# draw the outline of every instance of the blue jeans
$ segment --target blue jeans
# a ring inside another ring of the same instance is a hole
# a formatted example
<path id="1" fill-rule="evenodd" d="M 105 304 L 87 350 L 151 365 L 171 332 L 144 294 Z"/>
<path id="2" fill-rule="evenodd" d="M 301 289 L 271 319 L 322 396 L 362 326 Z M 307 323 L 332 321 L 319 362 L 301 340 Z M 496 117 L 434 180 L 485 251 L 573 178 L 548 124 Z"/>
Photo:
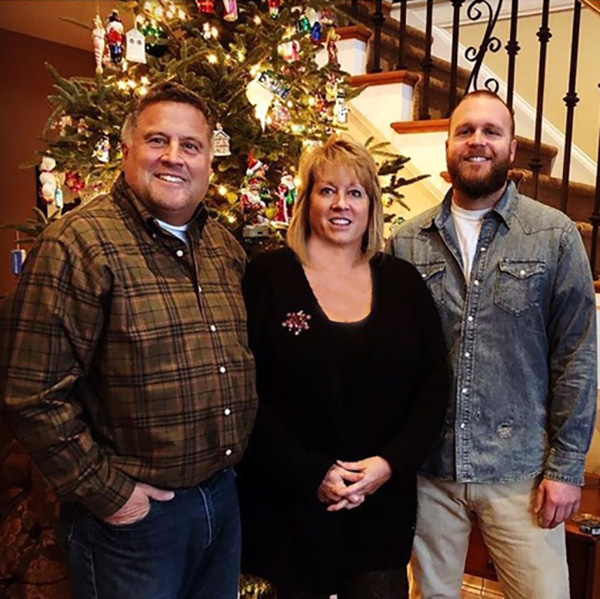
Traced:
<path id="1" fill-rule="evenodd" d="M 114 526 L 94 517 L 79 503 L 63 503 L 59 525 L 59 537 L 68 552 L 74 599 L 236 599 L 238 595 L 241 546 L 239 511 L 234 469 L 226 469 L 216 474 L 207 481 L 192 488 L 177 490 L 173 499 L 167 502 L 151 501 L 150 513 L 140 521 L 128 525 Z"/>

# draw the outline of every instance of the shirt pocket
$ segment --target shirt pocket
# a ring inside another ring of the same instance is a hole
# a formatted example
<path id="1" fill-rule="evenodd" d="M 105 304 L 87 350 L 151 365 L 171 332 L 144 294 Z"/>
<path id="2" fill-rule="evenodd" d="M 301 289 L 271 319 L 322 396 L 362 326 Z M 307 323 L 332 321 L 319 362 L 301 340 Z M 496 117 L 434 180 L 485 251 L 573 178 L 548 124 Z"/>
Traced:
<path id="1" fill-rule="evenodd" d="M 437 306 L 440 307 L 444 305 L 445 301 L 444 282 L 446 266 L 446 263 L 442 261 L 435 261 L 437 262 L 415 263 L 415 266 L 421 275 L 429 290 Z"/>
<path id="2" fill-rule="evenodd" d="M 531 308 L 539 305 L 540 288 L 546 268 L 545 261 L 537 259 L 511 259 L 503 258 L 499 264 L 499 273 L 497 285 L 495 292 L 495 304 L 502 309 L 517 317 Z"/>

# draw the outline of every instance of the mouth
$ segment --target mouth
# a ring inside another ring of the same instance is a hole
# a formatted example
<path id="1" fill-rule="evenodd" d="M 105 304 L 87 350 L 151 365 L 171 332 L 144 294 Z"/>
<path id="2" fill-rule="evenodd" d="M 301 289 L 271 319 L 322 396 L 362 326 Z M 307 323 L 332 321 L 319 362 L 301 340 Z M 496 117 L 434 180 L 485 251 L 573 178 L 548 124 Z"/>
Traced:
<path id="1" fill-rule="evenodd" d="M 185 182 L 184 178 L 176 175 L 168 174 L 155 174 L 155 177 L 162 181 L 169 183 L 180 184 Z"/>
<path id="2" fill-rule="evenodd" d="M 337 227 L 344 227 L 348 226 L 352 224 L 352 221 L 349 219 L 341 217 L 337 217 L 329 219 L 329 222 L 333 225 Z"/>
<path id="3" fill-rule="evenodd" d="M 491 158 L 486 156 L 474 155 L 476 156 L 468 156 L 464 158 L 464 161 L 475 164 L 480 164 L 491 161 Z"/>

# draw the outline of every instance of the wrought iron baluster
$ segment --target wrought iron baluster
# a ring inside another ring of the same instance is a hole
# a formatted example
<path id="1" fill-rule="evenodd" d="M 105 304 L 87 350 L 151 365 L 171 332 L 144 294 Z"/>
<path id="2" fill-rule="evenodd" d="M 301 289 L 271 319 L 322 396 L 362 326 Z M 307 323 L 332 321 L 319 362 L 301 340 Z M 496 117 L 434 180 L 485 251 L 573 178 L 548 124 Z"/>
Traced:
<path id="1" fill-rule="evenodd" d="M 518 53 L 521 49 L 517 40 L 518 8 L 518 0 L 512 0 L 510 30 L 510 38 L 505 47 L 508 57 L 507 93 L 506 102 L 509 108 L 512 109 L 513 105 L 514 87 L 516 68 L 516 58 Z"/>
<path id="2" fill-rule="evenodd" d="M 600 131 L 599 133 L 599 140 L 597 162 L 596 186 L 595 193 L 594 210 L 590 218 L 592 225 L 591 258 L 590 256 L 592 272 L 595 279 L 597 275 L 597 262 L 596 257 L 598 245 L 598 236 L 600 224 Z M 598 86 L 600 89 L 600 84 Z"/>
<path id="3" fill-rule="evenodd" d="M 460 10 L 465 0 L 452 0 L 453 10 L 452 43 L 451 74 L 450 83 L 450 98 L 448 114 L 449 116 L 457 105 L 457 92 L 458 70 L 459 31 L 460 23 Z"/>
<path id="4" fill-rule="evenodd" d="M 407 70 L 406 58 L 407 16 L 407 4 L 408 0 L 400 0 L 400 16 L 399 39 L 399 49 L 397 70 Z"/>
<path id="5" fill-rule="evenodd" d="M 385 18 L 383 14 L 383 0 L 376 0 L 375 5 L 375 12 L 372 18 L 372 20 L 374 27 L 374 56 L 372 72 L 377 73 L 382 71 L 380 63 L 381 63 L 381 37 L 382 27 L 385 21 Z"/>
<path id="6" fill-rule="evenodd" d="M 420 113 L 419 117 L 422 121 L 430 119 L 429 108 L 430 85 L 431 77 L 431 72 L 433 68 L 433 61 L 431 55 L 432 38 L 433 16 L 433 0 L 427 0 L 426 11 L 426 28 L 425 51 L 425 56 L 421 63 L 421 68 L 423 72 L 423 85 L 421 98 Z"/>
<path id="7" fill-rule="evenodd" d="M 477 90 L 479 73 L 485 56 L 488 51 L 495 53 L 499 51 L 502 46 L 501 42 L 498 37 L 493 35 L 493 33 L 502 6 L 503 0 L 497 0 L 495 12 L 489 0 L 472 0 L 467 10 L 467 15 L 470 20 L 475 22 L 481 19 L 484 13 L 480 8 L 480 5 L 487 10 L 488 16 L 488 22 L 481 45 L 477 50 L 474 46 L 470 46 L 465 53 L 465 57 L 469 62 L 473 62 L 474 66 L 467 85 L 466 91 Z M 492 78 L 488 78 L 484 83 L 485 87 L 492 92 L 497 93 L 499 89 L 499 85 L 498 81 Z"/>
<path id="8" fill-rule="evenodd" d="M 579 0 L 574 0 L 574 5 L 572 35 L 571 56 L 568 92 L 563 99 L 567 107 L 567 111 L 565 135 L 561 197 L 561 210 L 567 214 L 568 202 L 571 154 L 571 147 L 573 136 L 574 115 L 576 106 L 579 100 L 576 88 L 581 13 L 582 6 Z"/>
<path id="9" fill-rule="evenodd" d="M 536 116 L 535 133 L 535 142 L 533 156 L 529 166 L 533 173 L 533 195 L 534 199 L 538 199 L 539 176 L 542 166 L 542 162 L 540 158 L 540 152 L 542 132 L 542 124 L 544 104 L 544 98 L 547 52 L 547 46 L 552 34 L 548 26 L 549 20 L 549 6 L 550 0 L 543 0 L 542 17 L 542 23 L 537 33 L 540 43 L 540 49 Z"/>

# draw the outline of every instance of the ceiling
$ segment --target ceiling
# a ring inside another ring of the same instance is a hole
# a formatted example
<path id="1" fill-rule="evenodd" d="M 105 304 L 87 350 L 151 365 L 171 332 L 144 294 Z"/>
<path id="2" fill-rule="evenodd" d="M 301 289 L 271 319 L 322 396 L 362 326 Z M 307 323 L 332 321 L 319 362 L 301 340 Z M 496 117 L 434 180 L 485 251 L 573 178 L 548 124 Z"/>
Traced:
<path id="1" fill-rule="evenodd" d="M 62 21 L 64 17 L 74 19 L 91 26 L 93 16 L 98 13 L 105 20 L 113 9 L 120 7 L 118 0 L 0 0 L 0 28 L 67 45 L 87 50 L 92 51 L 92 44 L 90 31 L 68 22 Z M 133 21 L 131 15 L 121 10 L 121 17 L 126 31 L 132 27 Z"/>

